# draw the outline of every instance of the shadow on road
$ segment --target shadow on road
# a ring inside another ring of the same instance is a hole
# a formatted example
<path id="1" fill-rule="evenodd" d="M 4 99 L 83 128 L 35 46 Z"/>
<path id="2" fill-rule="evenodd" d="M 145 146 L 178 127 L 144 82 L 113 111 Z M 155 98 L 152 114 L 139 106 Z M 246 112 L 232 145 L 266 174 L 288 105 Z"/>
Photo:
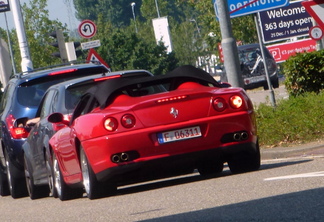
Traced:
<path id="1" fill-rule="evenodd" d="M 162 217 L 146 220 L 142 220 L 147 222 L 178 221 L 188 221 L 192 222 L 196 221 L 198 222 L 202 221 L 206 222 L 225 221 L 250 221 L 278 221 L 323 221 L 324 212 L 322 210 L 324 207 L 324 188 L 315 189 L 270 197 L 256 200 L 207 209 Z"/>
<path id="2" fill-rule="evenodd" d="M 208 177 L 204 177 L 199 175 L 198 171 L 194 171 L 194 173 L 180 176 L 176 177 L 166 178 L 156 181 L 147 181 L 143 183 L 139 184 L 134 184 L 127 186 L 122 187 L 118 189 L 117 195 L 124 195 L 133 193 L 137 193 L 146 191 L 158 189 L 162 188 L 175 186 L 183 184 L 201 181 L 205 180 L 214 179 L 220 177 L 231 176 L 233 175 L 227 167 L 227 165 L 225 165 L 224 171 L 220 174 L 215 175 Z M 291 165 L 299 164 L 308 162 L 313 160 L 300 160 L 292 161 L 290 160 L 289 162 L 273 163 L 262 164 L 260 168 L 260 170 L 266 170 L 276 168 L 283 167 Z"/>

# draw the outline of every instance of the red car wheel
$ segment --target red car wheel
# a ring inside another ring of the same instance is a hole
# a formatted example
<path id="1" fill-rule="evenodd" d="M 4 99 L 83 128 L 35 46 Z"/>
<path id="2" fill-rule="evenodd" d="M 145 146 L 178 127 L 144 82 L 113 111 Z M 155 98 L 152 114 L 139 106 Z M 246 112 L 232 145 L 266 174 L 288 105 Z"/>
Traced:
<path id="1" fill-rule="evenodd" d="M 108 182 L 100 182 L 97 180 L 95 175 L 92 169 L 86 156 L 83 148 L 81 146 L 80 151 L 80 162 L 82 173 L 84 187 L 87 195 L 89 199 L 95 199 L 111 195 L 113 193 L 116 191 L 116 186 L 111 184 Z"/>
<path id="2" fill-rule="evenodd" d="M 56 157 L 57 156 L 53 155 L 53 161 L 54 181 L 54 185 L 58 196 L 60 200 L 67 200 L 71 199 L 78 198 L 82 197 L 83 193 L 83 189 L 76 188 L 74 189 L 68 186 L 65 182 L 61 171 Z"/>

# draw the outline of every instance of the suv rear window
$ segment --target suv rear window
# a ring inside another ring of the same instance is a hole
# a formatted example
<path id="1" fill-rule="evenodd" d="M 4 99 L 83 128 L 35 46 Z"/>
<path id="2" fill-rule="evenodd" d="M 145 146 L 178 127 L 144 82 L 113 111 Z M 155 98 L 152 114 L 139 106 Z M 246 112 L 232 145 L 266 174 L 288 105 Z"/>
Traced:
<path id="1" fill-rule="evenodd" d="M 65 73 L 54 75 L 45 76 L 40 78 L 30 80 L 19 85 L 17 91 L 17 97 L 18 103 L 24 106 L 29 107 L 37 107 L 39 104 L 45 92 L 50 86 L 66 81 L 80 77 L 103 73 L 102 67 L 100 68 L 92 68 L 75 70 L 72 72 Z"/>
<path id="2" fill-rule="evenodd" d="M 33 107 L 38 106 L 45 92 L 50 86 L 60 82 L 59 80 L 53 80 L 53 81 L 35 84 L 33 85 L 20 85 L 17 89 L 17 97 L 18 103 L 24 106 L 29 107 Z"/>
<path id="3" fill-rule="evenodd" d="M 242 74 L 245 75 L 250 76 L 250 75 L 254 76 L 265 75 L 265 71 L 262 57 L 260 47 L 254 46 L 250 46 L 252 47 L 238 47 L 239 54 L 239 58 L 241 63 L 243 65 L 247 68 L 242 70 L 242 66 L 241 67 Z M 276 63 L 272 56 L 268 50 L 268 49 L 264 48 L 264 52 L 265 54 L 267 67 L 270 74 L 271 75 L 277 71 L 277 68 Z"/>

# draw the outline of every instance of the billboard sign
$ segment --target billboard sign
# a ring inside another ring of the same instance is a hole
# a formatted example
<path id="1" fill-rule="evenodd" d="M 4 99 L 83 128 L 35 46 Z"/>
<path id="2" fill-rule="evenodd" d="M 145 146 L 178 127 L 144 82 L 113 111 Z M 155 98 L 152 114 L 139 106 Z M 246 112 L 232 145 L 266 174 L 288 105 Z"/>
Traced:
<path id="1" fill-rule="evenodd" d="M 277 63 L 283 62 L 287 60 L 291 56 L 295 55 L 296 53 L 311 52 L 316 50 L 316 41 L 312 39 L 303 39 L 305 40 L 300 40 L 291 42 L 276 44 L 267 46 L 268 49 L 273 56 Z"/>
<path id="2" fill-rule="evenodd" d="M 170 53 L 172 52 L 172 44 L 171 39 L 169 26 L 168 19 L 167 17 L 162 17 L 153 19 L 152 20 L 154 31 L 155 37 L 157 44 L 161 41 L 163 42 L 165 47 L 167 48 L 167 52 Z"/>
<path id="3" fill-rule="evenodd" d="M 309 31 L 312 26 L 312 19 L 311 15 L 307 12 L 305 8 L 301 3 L 301 1 L 296 2 L 291 2 L 289 6 L 281 7 L 283 8 L 274 9 L 262 12 L 259 13 L 262 33 L 264 43 L 279 41 L 296 37 L 305 36 L 309 36 Z"/>
<path id="4" fill-rule="evenodd" d="M 289 0 L 228 0 L 228 6 L 231 19 L 232 18 L 240 16 L 242 16 L 254 13 L 271 9 L 285 6 L 289 4 Z M 213 3 L 215 11 L 216 16 L 218 17 L 218 12 L 217 7 L 216 0 L 213 0 Z"/>

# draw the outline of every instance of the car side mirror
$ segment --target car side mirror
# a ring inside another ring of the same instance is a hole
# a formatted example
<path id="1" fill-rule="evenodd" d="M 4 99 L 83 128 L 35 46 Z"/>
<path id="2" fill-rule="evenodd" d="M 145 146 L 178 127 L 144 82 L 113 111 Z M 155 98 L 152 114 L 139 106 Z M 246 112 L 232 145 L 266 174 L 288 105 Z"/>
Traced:
<path id="1" fill-rule="evenodd" d="M 65 123 L 66 121 L 65 122 L 63 114 L 59 113 L 53 113 L 49 115 L 47 119 L 48 119 L 49 122 L 54 123 Z"/>
<path id="2" fill-rule="evenodd" d="M 219 82 L 221 88 L 227 88 L 231 87 L 231 84 L 226 82 Z"/>
<path id="3" fill-rule="evenodd" d="M 28 122 L 28 117 L 21 117 L 23 118 L 19 118 L 14 121 L 14 127 L 22 127 L 26 126 L 27 120 Z"/>

